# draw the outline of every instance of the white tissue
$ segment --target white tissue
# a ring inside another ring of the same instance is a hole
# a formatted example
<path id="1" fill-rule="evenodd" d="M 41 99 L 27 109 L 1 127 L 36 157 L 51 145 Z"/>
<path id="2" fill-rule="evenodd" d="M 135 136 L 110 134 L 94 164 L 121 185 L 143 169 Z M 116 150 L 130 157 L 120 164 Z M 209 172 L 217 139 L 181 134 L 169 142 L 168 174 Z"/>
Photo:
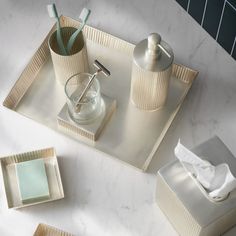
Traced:
<path id="1" fill-rule="evenodd" d="M 215 166 L 211 164 L 207 161 L 200 158 L 181 144 L 179 141 L 175 149 L 175 154 L 181 163 L 182 162 L 189 171 L 196 176 L 196 178 L 203 187 L 208 190 L 209 196 L 213 198 L 223 198 L 227 196 L 230 192 L 236 188 L 236 178 L 232 174 L 230 170 L 228 165 L 225 163 Z"/>

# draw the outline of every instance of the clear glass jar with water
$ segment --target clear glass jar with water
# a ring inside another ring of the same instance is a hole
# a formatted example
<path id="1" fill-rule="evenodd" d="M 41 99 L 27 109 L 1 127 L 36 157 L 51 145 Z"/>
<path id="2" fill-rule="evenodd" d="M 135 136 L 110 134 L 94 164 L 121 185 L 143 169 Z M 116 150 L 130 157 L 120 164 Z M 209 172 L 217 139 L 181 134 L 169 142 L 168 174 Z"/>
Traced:
<path id="1" fill-rule="evenodd" d="M 67 99 L 68 111 L 70 118 L 74 121 L 79 124 L 88 124 L 94 122 L 104 111 L 104 103 L 101 97 L 100 86 L 99 81 L 95 78 L 91 86 L 82 100 L 82 101 L 78 102 L 81 95 L 88 83 L 92 75 L 88 73 L 80 73 L 74 75 L 68 79 L 65 85 L 65 92 Z"/>

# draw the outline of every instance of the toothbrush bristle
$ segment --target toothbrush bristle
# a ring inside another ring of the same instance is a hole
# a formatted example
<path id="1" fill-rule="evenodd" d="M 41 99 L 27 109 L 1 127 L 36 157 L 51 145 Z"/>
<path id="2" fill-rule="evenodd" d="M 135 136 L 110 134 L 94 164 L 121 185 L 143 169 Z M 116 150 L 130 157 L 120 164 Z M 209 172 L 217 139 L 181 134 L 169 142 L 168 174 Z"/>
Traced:
<path id="1" fill-rule="evenodd" d="M 47 7 L 48 13 L 51 18 L 58 18 L 58 14 L 57 11 L 56 6 L 54 3 L 52 4 L 47 5 Z"/>
<path id="2" fill-rule="evenodd" d="M 86 22 L 91 12 L 92 11 L 86 8 L 83 8 L 83 9 L 79 17 L 83 22 Z"/>

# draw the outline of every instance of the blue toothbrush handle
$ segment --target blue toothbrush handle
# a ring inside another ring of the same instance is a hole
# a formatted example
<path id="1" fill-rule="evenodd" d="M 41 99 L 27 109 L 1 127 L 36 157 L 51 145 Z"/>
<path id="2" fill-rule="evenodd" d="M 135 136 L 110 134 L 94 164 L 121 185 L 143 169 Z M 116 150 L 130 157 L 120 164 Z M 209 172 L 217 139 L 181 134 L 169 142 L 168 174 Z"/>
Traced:
<path id="1" fill-rule="evenodd" d="M 67 55 L 67 52 L 63 42 L 62 37 L 60 23 L 59 17 L 57 20 L 57 31 L 56 33 L 57 41 L 59 48 L 61 54 L 63 55 Z"/>
<path id="2" fill-rule="evenodd" d="M 79 34 L 83 29 L 85 25 L 85 23 L 82 23 L 82 24 L 71 36 L 68 42 L 67 47 L 67 51 L 69 55 L 70 53 L 70 52 L 76 39 Z"/>

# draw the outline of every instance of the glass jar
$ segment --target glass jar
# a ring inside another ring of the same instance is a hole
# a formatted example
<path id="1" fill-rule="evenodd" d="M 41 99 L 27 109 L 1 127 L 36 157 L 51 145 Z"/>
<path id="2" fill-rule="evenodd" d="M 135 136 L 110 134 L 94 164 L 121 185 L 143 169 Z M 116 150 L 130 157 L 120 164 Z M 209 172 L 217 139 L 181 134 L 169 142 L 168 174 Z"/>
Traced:
<path id="1" fill-rule="evenodd" d="M 81 102 L 77 102 L 88 83 L 92 75 L 88 73 L 80 73 L 74 75 L 68 79 L 65 85 L 65 92 L 67 99 L 68 111 L 70 118 L 74 121 L 79 124 L 88 124 L 94 122 L 104 111 L 104 103 L 101 97 L 100 86 L 99 81 L 95 78 L 91 86 L 84 97 Z"/>

